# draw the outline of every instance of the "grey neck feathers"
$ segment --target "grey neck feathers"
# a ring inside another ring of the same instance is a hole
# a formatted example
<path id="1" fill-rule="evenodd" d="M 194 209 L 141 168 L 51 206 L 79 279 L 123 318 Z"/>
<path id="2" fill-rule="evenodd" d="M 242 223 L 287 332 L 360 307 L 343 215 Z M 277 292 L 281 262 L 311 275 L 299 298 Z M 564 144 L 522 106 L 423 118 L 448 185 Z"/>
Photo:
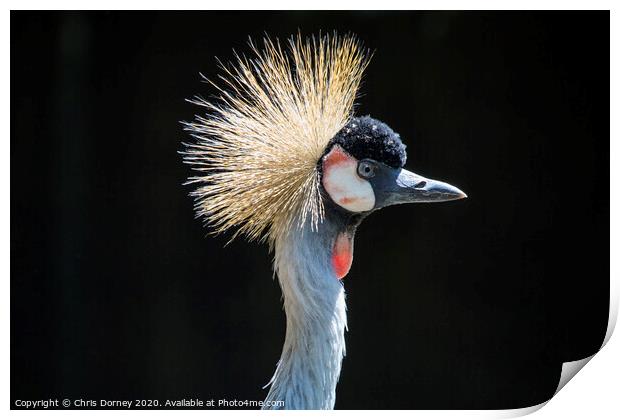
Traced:
<path id="1" fill-rule="evenodd" d="M 319 232 L 312 232 L 309 226 L 302 230 L 294 229 L 276 240 L 274 266 L 282 289 L 286 316 L 286 335 L 282 353 L 276 369 L 266 401 L 284 401 L 284 409 L 333 409 L 335 402 L 335 391 L 345 353 L 346 306 L 344 289 L 341 282 L 336 278 L 331 265 L 331 254 L 334 240 L 338 232 L 339 226 L 326 221 L 319 226 Z"/>

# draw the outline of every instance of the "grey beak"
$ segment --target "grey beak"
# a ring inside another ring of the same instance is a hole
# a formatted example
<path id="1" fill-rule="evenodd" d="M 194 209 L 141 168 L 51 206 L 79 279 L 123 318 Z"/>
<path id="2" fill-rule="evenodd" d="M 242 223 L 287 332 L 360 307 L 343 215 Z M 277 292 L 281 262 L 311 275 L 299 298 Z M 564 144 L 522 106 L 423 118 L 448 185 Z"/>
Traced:
<path id="1" fill-rule="evenodd" d="M 384 178 L 381 187 L 381 199 L 378 207 L 383 207 L 391 205 L 409 203 L 420 203 L 441 202 L 462 199 L 468 196 L 458 188 L 444 182 L 434 180 L 424 177 L 403 169 L 398 169 L 387 179 Z"/>
<path id="2" fill-rule="evenodd" d="M 396 180 L 397 188 L 395 192 L 399 199 L 406 203 L 421 202 L 440 202 L 460 199 L 468 197 L 465 193 L 456 187 L 441 181 L 429 179 L 406 170 L 402 169 Z"/>

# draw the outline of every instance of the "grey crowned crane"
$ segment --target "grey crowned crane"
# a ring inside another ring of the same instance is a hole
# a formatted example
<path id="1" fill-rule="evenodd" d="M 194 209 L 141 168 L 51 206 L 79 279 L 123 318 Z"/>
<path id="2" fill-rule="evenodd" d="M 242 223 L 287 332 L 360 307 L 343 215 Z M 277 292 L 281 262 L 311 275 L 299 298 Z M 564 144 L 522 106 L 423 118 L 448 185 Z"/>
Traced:
<path id="1" fill-rule="evenodd" d="M 193 194 L 198 217 L 204 217 L 215 233 L 233 230 L 232 239 L 241 234 L 251 240 L 266 241 L 274 255 L 274 268 L 282 290 L 286 317 L 286 334 L 282 352 L 263 408 L 281 408 L 268 405 L 274 401 L 283 401 L 285 409 L 333 409 L 336 400 L 335 390 L 345 352 L 346 307 L 343 280 L 352 265 L 354 236 L 357 227 L 368 214 L 384 207 L 397 204 L 447 201 L 467 197 L 459 188 L 405 170 L 406 152 L 399 135 L 382 122 L 368 116 L 353 117 L 353 108 L 359 85 L 369 57 L 355 37 L 334 35 L 304 39 L 299 35 L 289 39 L 286 46 L 267 38 L 260 49 L 250 41 L 252 58 L 235 55 L 235 64 L 222 66 L 221 84 L 213 83 L 220 93 L 214 101 L 196 97 L 190 101 L 205 108 L 206 113 L 183 125 L 195 140 L 183 152 L 185 162 L 199 173 L 187 181 L 197 186 Z"/>

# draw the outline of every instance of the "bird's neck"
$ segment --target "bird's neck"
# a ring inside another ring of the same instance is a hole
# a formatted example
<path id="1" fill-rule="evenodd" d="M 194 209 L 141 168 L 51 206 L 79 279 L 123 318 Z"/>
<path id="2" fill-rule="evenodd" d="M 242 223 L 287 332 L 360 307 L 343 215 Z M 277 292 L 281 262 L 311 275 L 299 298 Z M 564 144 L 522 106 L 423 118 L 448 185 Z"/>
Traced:
<path id="1" fill-rule="evenodd" d="M 284 401 L 285 409 L 332 409 L 335 403 L 335 389 L 340 374 L 342 359 L 345 353 L 344 332 L 347 324 L 344 286 L 337 277 L 332 264 L 332 254 L 336 239 L 343 229 L 343 223 L 330 223 L 326 221 L 320 225 L 318 232 L 313 232 L 309 227 L 302 230 L 293 229 L 275 242 L 274 264 L 283 293 L 286 316 L 286 336 L 281 357 L 271 383 L 267 401 Z M 350 233 L 352 239 L 354 228 Z"/>

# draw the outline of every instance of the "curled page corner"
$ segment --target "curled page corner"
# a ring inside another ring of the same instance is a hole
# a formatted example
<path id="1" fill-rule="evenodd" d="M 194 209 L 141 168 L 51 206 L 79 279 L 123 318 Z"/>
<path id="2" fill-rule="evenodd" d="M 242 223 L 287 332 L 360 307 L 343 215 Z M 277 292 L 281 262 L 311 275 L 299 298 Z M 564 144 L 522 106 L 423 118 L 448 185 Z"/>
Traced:
<path id="1" fill-rule="evenodd" d="M 618 295 L 615 282 L 610 280 L 610 295 L 609 314 L 606 333 L 600 348 L 590 356 L 577 360 L 563 363 L 560 378 L 556 389 L 553 395 L 554 396 L 591 360 L 609 341 L 614 331 L 617 319 L 618 303 Z"/>
<path id="2" fill-rule="evenodd" d="M 593 355 L 586 357 L 582 359 L 563 363 L 560 378 L 556 389 L 553 395 L 554 396 L 584 367 L 584 366 L 597 354 L 595 352 Z"/>
<path id="3" fill-rule="evenodd" d="M 609 341 L 614 331 L 617 319 L 618 303 L 618 294 L 614 282 L 610 281 L 610 298 L 609 315 L 606 333 L 600 348 L 596 352 L 589 356 L 578 360 L 566 362 L 563 363 L 560 376 L 556 390 L 551 398 L 539 404 L 528 407 L 515 409 L 495 410 L 488 412 L 488 418 L 513 418 L 525 416 L 541 409 L 594 357 Z"/>
<path id="4" fill-rule="evenodd" d="M 551 398 L 543 402 L 533 406 L 515 409 L 497 410 L 489 412 L 489 418 L 501 419 L 522 417 L 537 411 L 544 407 L 593 357 L 596 353 L 588 357 L 578 360 L 563 363 L 559 381 L 556 390 Z"/>

